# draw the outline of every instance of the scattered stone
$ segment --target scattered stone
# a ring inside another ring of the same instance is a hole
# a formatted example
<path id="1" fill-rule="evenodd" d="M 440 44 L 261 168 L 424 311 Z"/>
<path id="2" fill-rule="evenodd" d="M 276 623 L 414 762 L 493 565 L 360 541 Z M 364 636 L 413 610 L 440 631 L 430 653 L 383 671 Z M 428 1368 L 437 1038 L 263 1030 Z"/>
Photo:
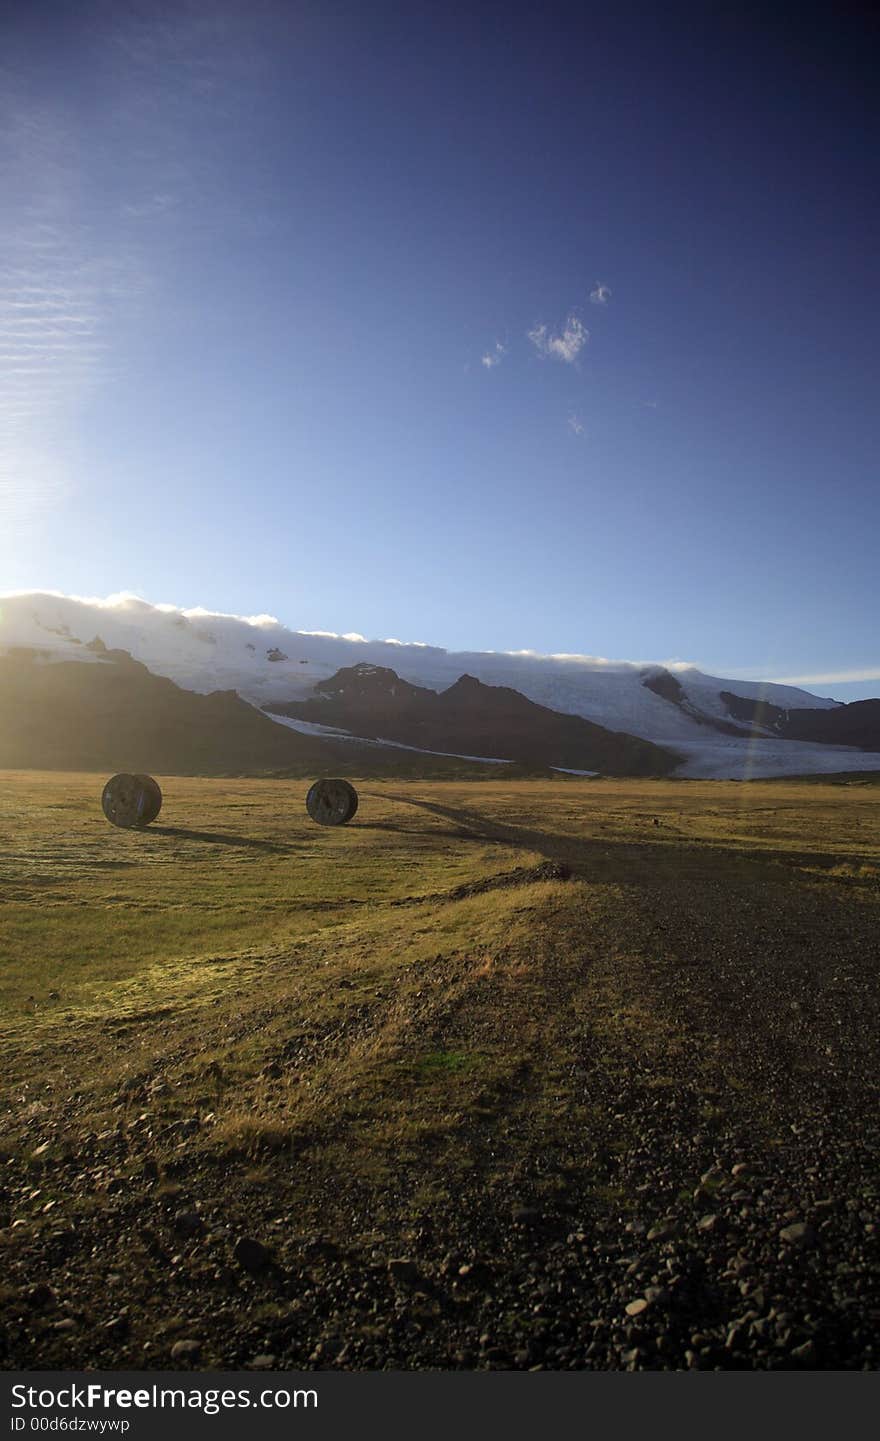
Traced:
<path id="1" fill-rule="evenodd" d="M 241 1237 L 235 1244 L 233 1255 L 237 1263 L 250 1274 L 255 1275 L 265 1270 L 270 1264 L 270 1254 L 267 1248 L 256 1239 L 248 1237 Z"/>
<path id="2" fill-rule="evenodd" d="M 192 1236 L 203 1230 L 203 1220 L 196 1209 L 178 1211 L 173 1218 L 173 1226 L 175 1231 L 184 1236 Z"/>
<path id="3" fill-rule="evenodd" d="M 672 1239 L 676 1237 L 678 1233 L 678 1224 L 674 1219 L 668 1218 L 649 1229 L 647 1237 L 648 1241 L 653 1241 L 664 1242 Z"/>
<path id="4" fill-rule="evenodd" d="M 779 1233 L 780 1240 L 788 1245 L 809 1248 L 816 1244 L 817 1236 L 815 1230 L 809 1223 L 801 1222 L 796 1222 L 782 1228 Z"/>
<path id="5" fill-rule="evenodd" d="M 640 1315 L 646 1311 L 649 1305 L 649 1301 L 643 1297 L 640 1297 L 627 1304 L 625 1308 L 626 1314 L 631 1317 L 635 1317 Z"/>
<path id="6" fill-rule="evenodd" d="M 514 1208 L 512 1212 L 512 1219 L 515 1224 L 521 1226 L 535 1226 L 541 1221 L 541 1213 L 538 1208 L 525 1205 L 521 1205 Z"/>
<path id="7" fill-rule="evenodd" d="M 276 1355 L 267 1353 L 257 1355 L 253 1359 L 246 1363 L 247 1369 L 260 1370 L 265 1370 L 272 1369 L 276 1364 Z"/>
<path id="8" fill-rule="evenodd" d="M 56 1296 L 51 1286 L 44 1282 L 41 1282 L 32 1287 L 27 1294 L 27 1298 L 31 1305 L 40 1308 L 53 1304 L 56 1300 Z"/>
<path id="9" fill-rule="evenodd" d="M 815 1345 L 812 1339 L 808 1340 L 792 1350 L 790 1354 L 792 1358 L 800 1363 L 808 1365 L 812 1364 L 815 1360 Z"/>
<path id="10" fill-rule="evenodd" d="M 194 1361 L 199 1357 L 201 1350 L 201 1342 L 195 1339 L 187 1338 L 175 1342 L 171 1348 L 171 1360 L 186 1361 Z"/>
<path id="11" fill-rule="evenodd" d="M 392 1280 L 399 1285 L 413 1285 L 421 1279 L 418 1266 L 410 1259 L 402 1257 L 398 1258 L 391 1258 L 388 1263 L 388 1270 Z"/>
<path id="12" fill-rule="evenodd" d="M 303 1255 L 308 1261 L 321 1260 L 333 1260 L 339 1256 L 339 1246 L 332 1241 L 313 1236 L 303 1247 Z"/>

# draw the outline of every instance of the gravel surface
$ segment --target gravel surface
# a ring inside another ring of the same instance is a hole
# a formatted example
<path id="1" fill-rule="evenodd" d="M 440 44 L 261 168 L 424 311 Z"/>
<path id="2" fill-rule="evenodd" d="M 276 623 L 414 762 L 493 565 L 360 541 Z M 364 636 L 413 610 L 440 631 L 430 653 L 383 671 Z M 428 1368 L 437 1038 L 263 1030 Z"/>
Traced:
<path id="1" fill-rule="evenodd" d="M 600 876 L 574 843 L 553 843 L 540 870 L 504 878 L 493 894 L 516 909 L 491 965 L 457 941 L 430 961 L 401 962 L 386 986 L 349 996 L 339 971 L 340 1013 L 312 1021 L 284 979 L 284 958 L 267 967 L 265 992 L 251 987 L 176 1029 L 174 1018 L 143 1018 L 151 1065 L 125 1074 L 126 1035 L 105 1029 L 72 1042 L 63 1077 L 38 1048 L 8 1087 L 0 1188 L 5 1367 L 668 1369 L 875 1369 L 878 1331 L 878 884 L 810 875 L 795 859 L 683 848 L 675 854 L 636 844 L 614 850 L 615 873 Z M 363 1077 L 386 1054 L 506 1055 L 507 1068 L 444 1101 L 443 1125 L 413 1140 L 383 1139 L 384 1094 Z M 291 1082 L 313 1087 L 311 1110 L 294 1137 L 240 1155 L 215 1139 L 226 1092 L 209 1084 L 210 1056 L 269 1036 L 251 1084 L 270 1096 Z M 447 897 L 447 908 L 486 899 L 478 891 Z M 102 1045 L 113 1064 L 94 1066 Z"/>

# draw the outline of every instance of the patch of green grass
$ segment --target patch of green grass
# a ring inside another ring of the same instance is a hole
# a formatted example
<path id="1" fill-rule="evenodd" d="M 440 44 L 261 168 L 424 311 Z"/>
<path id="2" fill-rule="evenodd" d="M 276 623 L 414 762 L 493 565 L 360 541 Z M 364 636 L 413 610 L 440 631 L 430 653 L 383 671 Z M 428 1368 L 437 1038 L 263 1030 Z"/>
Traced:
<path id="1" fill-rule="evenodd" d="M 331 936 L 377 906 L 447 891 L 531 859 L 528 852 L 477 840 L 461 845 L 445 818 L 401 808 L 380 795 L 362 799 L 361 813 L 351 825 L 336 831 L 315 827 L 304 810 L 302 783 L 163 778 L 164 805 L 156 824 L 140 832 L 109 827 L 100 810 L 98 777 L 8 772 L 2 776 L 5 806 L 0 818 L 0 999 L 5 1017 L 49 1022 L 63 1009 L 119 1008 L 119 987 L 135 982 L 146 992 L 198 994 L 222 967 L 249 972 L 248 957 L 293 947 L 317 934 Z"/>

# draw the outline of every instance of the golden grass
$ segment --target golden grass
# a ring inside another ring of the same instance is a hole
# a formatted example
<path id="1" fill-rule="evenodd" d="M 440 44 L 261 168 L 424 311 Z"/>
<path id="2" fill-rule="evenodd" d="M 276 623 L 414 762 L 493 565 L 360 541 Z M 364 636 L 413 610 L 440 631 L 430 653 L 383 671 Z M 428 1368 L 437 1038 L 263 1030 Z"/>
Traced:
<path id="1" fill-rule="evenodd" d="M 874 898 L 880 857 L 880 789 L 809 785 L 598 781 L 487 783 L 369 782 L 354 823 L 337 831 L 317 828 L 306 817 L 302 783 L 159 778 L 166 798 L 158 823 L 143 833 L 113 830 L 101 815 L 99 776 L 1 774 L 0 1026 L 9 1074 L 51 1095 L 82 1087 L 79 1127 L 119 1120 L 119 1088 L 165 1078 L 160 1099 L 137 1094 L 121 1115 L 131 1117 L 146 1103 L 168 1127 L 192 1114 L 211 1116 L 198 1143 L 217 1158 L 309 1155 L 320 1132 L 320 1163 L 393 1178 L 398 1165 L 442 1164 L 445 1190 L 473 1163 L 472 1127 L 494 1126 L 502 1158 L 507 1133 L 513 1133 L 524 1080 L 551 1133 L 591 1122 L 568 1074 L 582 1035 L 598 1038 L 609 1072 L 633 1053 L 652 1060 L 658 1091 L 685 1043 L 673 1016 L 659 1014 L 650 983 L 656 937 L 638 888 L 699 883 L 720 935 L 726 930 L 724 877 L 776 877 L 781 886 L 845 886 L 848 899 Z M 571 868 L 573 880 L 504 881 L 509 872 L 550 860 Z M 701 1060 L 712 1070 L 716 1041 L 706 1035 Z M 686 915 L 681 950 L 688 963 Z"/>

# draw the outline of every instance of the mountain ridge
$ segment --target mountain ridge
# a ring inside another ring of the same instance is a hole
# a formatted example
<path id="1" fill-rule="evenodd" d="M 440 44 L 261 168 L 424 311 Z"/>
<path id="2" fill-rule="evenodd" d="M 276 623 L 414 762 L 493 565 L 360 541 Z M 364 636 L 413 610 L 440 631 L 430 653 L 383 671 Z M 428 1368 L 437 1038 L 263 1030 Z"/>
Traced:
<path id="1" fill-rule="evenodd" d="M 487 685 L 511 688 L 536 705 L 644 740 L 683 756 L 677 774 L 687 778 L 751 778 L 880 768 L 879 752 L 787 737 L 732 714 L 721 695 L 727 691 L 745 704 L 765 701 L 786 711 L 839 709 L 841 703 L 791 686 L 719 678 L 680 663 L 614 662 L 594 657 L 538 656 L 531 653 L 448 652 L 436 647 L 292 630 L 268 615 L 246 618 L 152 604 L 128 595 L 101 602 L 36 592 L 0 597 L 0 654 L 14 646 L 33 646 L 55 661 L 77 659 L 94 665 L 100 658 L 87 647 L 97 637 L 110 649 L 125 649 L 155 673 L 194 693 L 233 691 L 255 707 L 308 700 L 316 684 L 355 663 L 392 667 L 407 684 L 444 690 L 465 673 Z M 657 692 L 658 684 L 671 692 L 677 683 L 681 705 Z"/>
<path id="2" fill-rule="evenodd" d="M 442 747 L 461 754 L 484 754 L 524 764 L 613 775 L 667 775 L 681 760 L 676 753 L 648 742 L 536 704 L 512 688 L 490 686 L 465 673 L 441 693 L 403 681 L 392 669 L 367 663 L 341 669 L 336 675 L 316 685 L 314 695 L 306 700 L 268 704 L 270 713 L 341 728 L 357 736 L 392 740 L 431 751 Z"/>
<path id="3" fill-rule="evenodd" d="M 161 775 L 308 775 L 332 773 L 461 775 L 462 762 L 441 756 L 417 757 L 404 751 L 302 733 L 277 723 L 232 691 L 216 691 L 206 695 L 185 690 L 166 678 L 158 676 L 123 650 L 104 648 L 96 661 L 47 661 L 35 649 L 22 647 L 0 657 L 0 769 L 149 772 Z M 470 773 L 480 774 L 493 768 L 470 766 Z"/>

